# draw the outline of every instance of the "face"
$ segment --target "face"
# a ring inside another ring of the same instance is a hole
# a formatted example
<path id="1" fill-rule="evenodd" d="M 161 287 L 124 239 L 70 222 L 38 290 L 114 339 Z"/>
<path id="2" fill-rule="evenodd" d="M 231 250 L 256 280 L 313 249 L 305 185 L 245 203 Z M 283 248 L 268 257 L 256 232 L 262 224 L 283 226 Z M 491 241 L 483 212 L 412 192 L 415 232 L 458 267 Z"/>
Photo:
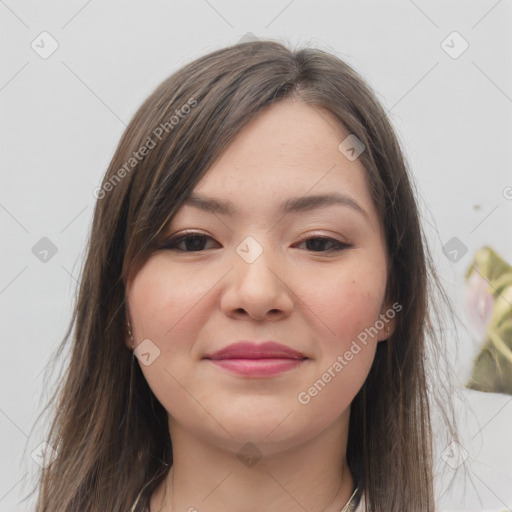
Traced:
<path id="1" fill-rule="evenodd" d="M 183 205 L 161 236 L 161 248 L 153 253 L 127 285 L 127 301 L 139 363 L 151 390 L 169 413 L 170 429 L 177 425 L 203 440 L 236 450 L 249 440 L 268 452 L 306 441 L 330 426 L 347 424 L 351 402 L 367 377 L 378 344 L 394 327 L 389 305 L 383 303 L 386 285 L 386 252 L 380 221 L 365 180 L 365 170 L 359 160 L 349 161 L 337 147 L 348 135 L 330 113 L 289 98 L 271 106 L 245 128 L 193 190 L 198 199 Z M 243 340 L 254 344 L 235 347 L 223 353 L 217 352 Z M 261 346 L 270 340 L 285 347 Z M 320 197 L 337 194 L 338 200 Z M 216 209 L 207 200 L 218 201 Z"/>

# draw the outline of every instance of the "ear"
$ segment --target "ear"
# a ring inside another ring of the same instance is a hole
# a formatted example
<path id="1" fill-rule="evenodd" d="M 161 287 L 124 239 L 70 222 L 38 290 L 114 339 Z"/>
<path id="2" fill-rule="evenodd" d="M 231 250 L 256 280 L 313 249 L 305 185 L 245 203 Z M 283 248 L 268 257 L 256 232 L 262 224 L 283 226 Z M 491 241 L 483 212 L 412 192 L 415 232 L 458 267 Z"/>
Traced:
<path id="1" fill-rule="evenodd" d="M 384 341 L 390 338 L 396 329 L 397 320 L 396 317 L 404 307 L 399 302 L 394 302 L 393 304 L 387 304 L 382 308 L 380 313 L 379 318 L 375 323 L 375 325 L 379 331 L 378 336 L 378 341 Z"/>

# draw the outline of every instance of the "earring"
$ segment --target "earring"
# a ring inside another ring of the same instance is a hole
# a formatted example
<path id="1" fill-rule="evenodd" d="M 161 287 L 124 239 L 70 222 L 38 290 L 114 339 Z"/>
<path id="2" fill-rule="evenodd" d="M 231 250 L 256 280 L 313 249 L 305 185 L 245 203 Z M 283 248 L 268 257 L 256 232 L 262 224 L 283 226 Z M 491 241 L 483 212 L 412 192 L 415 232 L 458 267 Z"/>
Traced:
<path id="1" fill-rule="evenodd" d="M 130 339 L 132 343 L 132 350 L 134 350 L 134 340 L 133 335 L 131 330 L 131 326 L 129 320 L 127 320 L 127 325 L 126 323 L 128 330 L 128 334 Z"/>

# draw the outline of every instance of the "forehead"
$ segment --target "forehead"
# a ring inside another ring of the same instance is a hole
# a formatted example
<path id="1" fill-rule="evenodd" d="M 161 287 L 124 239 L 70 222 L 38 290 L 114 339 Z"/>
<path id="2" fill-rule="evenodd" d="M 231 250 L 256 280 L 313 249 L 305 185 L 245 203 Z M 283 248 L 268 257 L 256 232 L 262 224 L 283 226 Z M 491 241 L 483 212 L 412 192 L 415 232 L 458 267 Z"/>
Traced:
<path id="1" fill-rule="evenodd" d="M 378 225 L 377 213 L 366 183 L 366 171 L 358 159 L 351 161 L 339 150 L 339 145 L 349 134 L 336 117 L 328 111 L 295 99 L 285 99 L 267 108 L 241 131 L 196 186 L 194 192 L 203 196 L 226 199 L 237 206 L 237 213 L 253 216 L 262 210 L 280 207 L 284 198 L 332 193 L 346 194 L 362 205 L 374 222 Z"/>

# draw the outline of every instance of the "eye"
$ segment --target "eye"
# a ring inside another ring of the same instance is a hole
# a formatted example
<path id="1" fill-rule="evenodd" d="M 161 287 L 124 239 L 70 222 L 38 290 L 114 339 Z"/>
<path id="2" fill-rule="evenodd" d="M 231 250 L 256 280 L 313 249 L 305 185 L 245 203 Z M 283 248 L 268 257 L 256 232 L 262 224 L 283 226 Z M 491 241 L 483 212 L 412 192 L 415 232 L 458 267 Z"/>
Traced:
<path id="1" fill-rule="evenodd" d="M 298 245 L 302 244 L 306 244 L 309 250 L 313 252 L 335 252 L 343 250 L 351 247 L 351 245 L 337 240 L 329 237 L 311 237 L 301 241 Z M 327 245 L 331 247 L 326 249 L 321 249 Z"/>
<path id="2" fill-rule="evenodd" d="M 171 238 L 165 241 L 161 245 L 161 249 L 174 250 L 181 252 L 199 252 L 209 249 L 204 247 L 208 240 L 214 241 L 212 237 L 196 232 L 189 232 Z M 297 245 L 306 244 L 306 250 L 314 252 L 326 252 L 330 253 L 339 251 L 352 247 L 350 245 L 329 237 L 310 237 L 298 243 Z"/>
<path id="3" fill-rule="evenodd" d="M 197 232 L 190 232 L 188 233 L 182 234 L 171 238 L 163 242 L 161 246 L 162 249 L 173 250 L 184 252 L 199 252 L 205 250 L 205 243 L 208 239 L 213 240 L 211 237 Z"/>

